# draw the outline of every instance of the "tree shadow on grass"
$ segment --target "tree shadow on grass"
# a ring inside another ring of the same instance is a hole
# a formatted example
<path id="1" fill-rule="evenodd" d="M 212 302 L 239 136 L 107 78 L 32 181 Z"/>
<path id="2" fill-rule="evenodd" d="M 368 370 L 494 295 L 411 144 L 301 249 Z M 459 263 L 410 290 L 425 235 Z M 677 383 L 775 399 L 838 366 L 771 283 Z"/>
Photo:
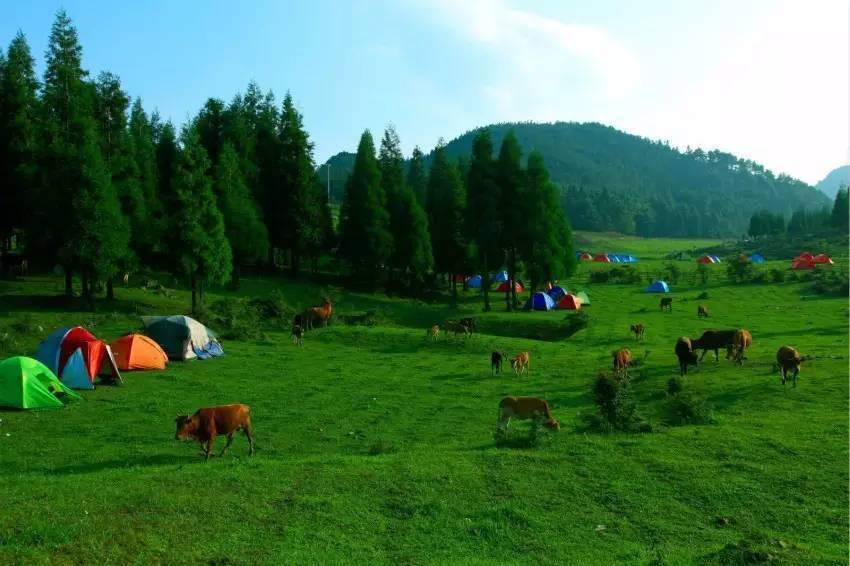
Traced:
<path id="1" fill-rule="evenodd" d="M 187 456 L 176 456 L 172 454 L 155 454 L 102 461 L 96 461 L 80 463 L 39 470 L 36 466 L 16 471 L 20 472 L 34 472 L 57 476 L 95 473 L 103 471 L 140 467 L 148 467 L 168 465 L 183 465 L 196 462 L 204 462 L 196 450 L 192 450 L 192 457 Z"/>

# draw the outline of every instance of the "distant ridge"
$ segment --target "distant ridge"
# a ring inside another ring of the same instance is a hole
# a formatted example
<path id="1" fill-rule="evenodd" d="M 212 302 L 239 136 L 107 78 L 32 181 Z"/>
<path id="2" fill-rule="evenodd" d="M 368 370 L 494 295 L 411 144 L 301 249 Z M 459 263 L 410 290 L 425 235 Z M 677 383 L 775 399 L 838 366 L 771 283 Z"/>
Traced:
<path id="1" fill-rule="evenodd" d="M 850 165 L 845 165 L 834 169 L 822 180 L 815 187 L 823 192 L 829 199 L 834 199 L 839 189 L 843 186 L 847 187 L 850 186 Z"/>

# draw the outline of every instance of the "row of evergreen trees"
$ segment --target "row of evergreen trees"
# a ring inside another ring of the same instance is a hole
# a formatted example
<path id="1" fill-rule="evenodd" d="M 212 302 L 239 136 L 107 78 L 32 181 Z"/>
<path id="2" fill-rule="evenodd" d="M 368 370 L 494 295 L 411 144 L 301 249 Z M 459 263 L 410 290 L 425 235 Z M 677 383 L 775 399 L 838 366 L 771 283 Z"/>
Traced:
<path id="1" fill-rule="evenodd" d="M 785 216 L 767 211 L 761 211 L 751 216 L 748 234 L 753 237 L 757 237 L 769 235 L 774 236 L 788 235 L 793 236 L 820 235 L 834 230 L 846 234 L 850 228 L 850 204 L 848 200 L 848 187 L 843 187 L 837 193 L 831 210 L 825 207 L 820 210 L 807 210 L 799 207 L 786 222 Z"/>
<path id="2" fill-rule="evenodd" d="M 105 282 L 109 298 L 116 274 L 146 266 L 167 269 L 189 282 L 194 306 L 208 284 L 237 283 L 244 266 L 284 267 L 297 275 L 306 261 L 314 271 L 322 254 L 336 249 L 355 279 L 372 284 L 384 282 L 420 291 L 438 273 L 449 276 L 456 299 L 456 274 L 488 270 L 508 262 L 512 280 L 522 265 L 533 284 L 570 273 L 574 266 L 570 231 L 540 154 L 532 153 L 523 169 L 520 145 L 512 134 L 504 139 L 497 158 L 487 131 L 476 137 L 471 159 L 450 160 L 440 142 L 428 171 L 418 147 L 406 165 L 395 130 L 388 126 L 377 154 L 369 131 L 360 140 L 355 166 L 347 182 L 337 235 L 325 192 L 316 174 L 312 146 L 301 116 L 288 93 L 279 108 L 271 92 L 264 94 L 254 82 L 228 104 L 211 98 L 178 133 L 171 123 L 145 111 L 139 98 L 132 102 L 115 75 L 103 72 L 92 81 L 82 66 L 82 48 L 71 20 L 60 10 L 51 30 L 43 79 L 39 82 L 25 37 L 19 32 L 4 55 L 0 50 L 0 245 L 5 255 L 14 239 L 24 242 L 28 259 L 44 267 L 60 265 L 65 274 L 65 292 L 71 295 L 73 274 L 80 275 L 83 296 L 90 297 L 97 282 Z"/>

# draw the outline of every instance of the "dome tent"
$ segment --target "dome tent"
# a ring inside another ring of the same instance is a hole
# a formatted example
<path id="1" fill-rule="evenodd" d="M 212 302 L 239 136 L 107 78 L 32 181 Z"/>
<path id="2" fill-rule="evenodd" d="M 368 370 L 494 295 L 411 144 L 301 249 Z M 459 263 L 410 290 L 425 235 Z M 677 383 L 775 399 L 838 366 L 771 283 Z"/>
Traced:
<path id="1" fill-rule="evenodd" d="M 64 383 L 76 389 L 93 389 L 94 380 L 101 373 L 105 360 L 112 376 L 120 381 L 121 377 L 109 347 L 83 327 L 62 328 L 50 334 L 39 346 L 35 358 L 49 368 Z"/>
<path id="2" fill-rule="evenodd" d="M 814 256 L 812 261 L 816 264 L 827 264 L 831 265 L 835 262 L 826 254 L 822 253 Z"/>
<path id="3" fill-rule="evenodd" d="M 609 263 L 612 262 L 607 254 L 597 254 L 593 259 L 594 262 L 598 262 Z"/>
<path id="4" fill-rule="evenodd" d="M 583 261 L 588 261 L 593 260 L 593 256 L 590 253 L 585 251 L 586 252 L 581 252 L 577 254 L 579 259 Z"/>
<path id="5" fill-rule="evenodd" d="M 591 304 L 588 294 L 584 291 L 580 291 L 574 294 L 580 300 L 583 307 L 590 306 Z"/>
<path id="6" fill-rule="evenodd" d="M 567 290 L 559 286 L 555 286 L 546 292 L 556 302 L 569 293 Z"/>
<path id="7" fill-rule="evenodd" d="M 183 360 L 198 358 L 203 359 L 222 356 L 224 353 L 216 338 L 215 334 L 199 322 L 189 317 L 180 315 L 172 316 L 148 316 L 142 317 L 146 335 L 156 341 L 170 359 Z"/>
<path id="8" fill-rule="evenodd" d="M 506 281 L 503 282 L 497 287 L 496 292 L 506 292 L 504 293 L 510 292 L 510 284 Z M 516 281 L 514 286 L 518 294 L 524 291 L 524 287 L 520 281 Z"/>
<path id="9" fill-rule="evenodd" d="M 555 301 L 548 294 L 541 292 L 536 292 L 532 297 L 527 300 L 523 307 L 524 310 L 551 310 L 555 308 Z"/>
<path id="10" fill-rule="evenodd" d="M 481 275 L 474 275 L 467 280 L 467 287 L 475 289 L 481 288 L 483 283 L 483 279 Z"/>
<path id="11" fill-rule="evenodd" d="M 647 288 L 647 292 L 652 293 L 670 293 L 669 285 L 664 281 L 655 281 Z"/>
<path id="12" fill-rule="evenodd" d="M 509 277 L 507 271 L 503 270 L 491 275 L 490 280 L 493 282 L 499 283 L 506 282 Z"/>
<path id="13" fill-rule="evenodd" d="M 81 397 L 59 381 L 55 375 L 47 366 L 35 359 L 21 356 L 5 359 L 0 364 L 0 407 L 7 407 L 21 409 L 37 409 L 60 408 L 65 405 L 59 397 L 64 396 L 70 398 L 81 399 Z"/>
<path id="14" fill-rule="evenodd" d="M 754 253 L 750 256 L 749 261 L 752 263 L 760 264 L 765 262 L 765 258 L 760 254 L 758 253 Z"/>
<path id="15" fill-rule="evenodd" d="M 573 310 L 580 310 L 582 305 L 581 299 L 573 295 L 568 294 L 563 296 L 557 304 L 556 308 L 560 309 Z"/>
<path id="16" fill-rule="evenodd" d="M 801 257 L 796 257 L 792 262 L 791 268 L 795 270 L 807 270 L 816 268 L 813 259 L 809 259 Z"/>
<path id="17" fill-rule="evenodd" d="M 699 258 L 695 261 L 699 264 L 706 265 L 716 263 L 712 256 L 706 255 L 704 255 Z"/>
<path id="18" fill-rule="evenodd" d="M 116 360 L 117 367 L 122 370 L 144 370 L 165 369 L 168 360 L 167 356 L 160 346 L 152 338 L 139 334 L 129 334 L 118 339 L 111 344 Z"/>

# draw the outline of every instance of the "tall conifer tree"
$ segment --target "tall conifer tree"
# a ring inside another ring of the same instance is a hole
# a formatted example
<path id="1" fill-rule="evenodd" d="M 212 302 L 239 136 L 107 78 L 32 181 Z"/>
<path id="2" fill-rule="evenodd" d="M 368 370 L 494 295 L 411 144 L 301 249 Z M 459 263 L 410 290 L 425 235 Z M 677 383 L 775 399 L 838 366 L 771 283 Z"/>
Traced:
<path id="1" fill-rule="evenodd" d="M 474 241 L 477 258 L 477 265 L 481 271 L 484 311 L 490 311 L 489 292 L 490 283 L 489 270 L 493 267 L 498 267 L 502 257 L 502 220 L 500 212 L 500 187 L 496 178 L 496 165 L 493 155 L 493 147 L 489 131 L 484 130 L 475 137 L 469 168 L 468 183 L 467 225 L 470 238 Z"/>

